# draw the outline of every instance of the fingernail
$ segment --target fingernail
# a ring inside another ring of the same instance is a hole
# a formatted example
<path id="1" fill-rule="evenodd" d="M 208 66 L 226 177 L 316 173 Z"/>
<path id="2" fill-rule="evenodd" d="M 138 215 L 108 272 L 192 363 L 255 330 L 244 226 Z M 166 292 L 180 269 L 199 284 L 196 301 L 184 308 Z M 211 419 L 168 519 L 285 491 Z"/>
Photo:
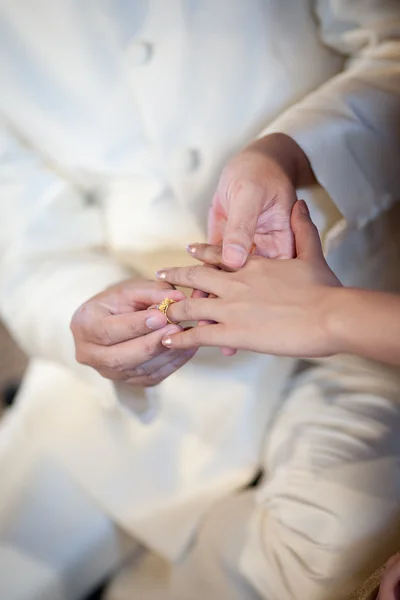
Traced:
<path id="1" fill-rule="evenodd" d="M 182 328 L 175 326 L 173 326 L 166 330 L 166 335 L 167 336 L 162 339 L 162 344 L 167 347 L 171 347 L 172 345 L 172 339 L 170 335 L 178 333 L 182 331 Z"/>
<path id="2" fill-rule="evenodd" d="M 246 252 L 241 246 L 232 244 L 224 247 L 223 254 L 223 258 L 224 262 L 229 263 L 229 265 L 236 267 L 240 267 L 244 265 L 246 260 Z"/>
<path id="3" fill-rule="evenodd" d="M 197 244 L 188 244 L 186 247 L 187 252 L 189 252 L 191 254 L 195 254 L 197 249 Z"/>
<path id="4" fill-rule="evenodd" d="M 166 330 L 166 334 L 169 335 L 175 334 L 181 332 L 182 330 L 182 328 L 176 325 L 174 325 L 172 326 Z"/>
<path id="5" fill-rule="evenodd" d="M 302 215 L 309 217 L 310 215 L 308 207 L 304 200 L 300 200 L 299 203 L 299 209 Z"/>
<path id="6" fill-rule="evenodd" d="M 160 270 L 156 272 L 156 277 L 159 279 L 165 279 L 166 277 L 166 271 L 164 270 Z"/>
<path id="7" fill-rule="evenodd" d="M 166 323 L 166 319 L 160 312 L 160 316 L 154 315 L 150 317 L 146 320 L 146 324 L 149 329 L 155 330 L 165 326 Z"/>

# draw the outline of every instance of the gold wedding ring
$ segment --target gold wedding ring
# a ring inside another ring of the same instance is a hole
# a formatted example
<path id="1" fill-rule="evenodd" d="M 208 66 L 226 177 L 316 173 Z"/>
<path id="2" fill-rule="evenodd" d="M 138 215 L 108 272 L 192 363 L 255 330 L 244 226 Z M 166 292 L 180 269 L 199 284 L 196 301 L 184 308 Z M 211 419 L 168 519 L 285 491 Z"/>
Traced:
<path id="1" fill-rule="evenodd" d="M 174 324 L 174 322 L 170 320 L 167 313 L 170 306 L 172 304 L 176 302 L 172 299 L 168 298 L 165 298 L 157 307 L 158 310 L 164 314 L 169 324 Z"/>

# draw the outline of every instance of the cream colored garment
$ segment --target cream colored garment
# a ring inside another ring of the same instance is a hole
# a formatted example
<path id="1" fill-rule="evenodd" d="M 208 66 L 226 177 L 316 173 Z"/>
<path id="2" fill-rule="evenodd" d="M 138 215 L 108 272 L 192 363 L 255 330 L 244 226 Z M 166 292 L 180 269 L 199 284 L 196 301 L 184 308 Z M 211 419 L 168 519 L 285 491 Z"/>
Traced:
<path id="1" fill-rule="evenodd" d="M 308 0 L 258 0 L 225 2 L 89 1 L 83 7 L 70 0 L 0 1 L 0 115 L 6 127 L 0 141 L 1 231 L 1 313 L 15 336 L 35 360 L 25 393 L 32 426 L 40 436 L 54 436 L 55 455 L 105 512 L 132 534 L 171 559 L 180 555 L 210 504 L 248 482 L 259 465 L 262 443 L 293 362 L 243 353 L 227 361 L 215 351 L 202 350 L 195 359 L 156 388 L 127 396 L 88 368 L 77 366 L 68 324 L 75 309 L 90 296 L 133 272 L 121 262 L 122 253 L 139 270 L 147 270 L 143 257 L 158 252 L 162 257 L 189 242 L 204 239 L 207 209 L 222 165 L 230 155 L 269 126 L 293 134 L 311 155 L 317 176 L 353 226 L 366 221 L 398 198 L 400 174 L 390 157 L 400 153 L 396 129 L 399 101 L 398 3 L 377 1 L 359 2 L 353 15 L 354 2 L 319 2 L 312 13 Z M 54 412 L 51 433 L 41 414 L 41 403 Z M 326 209 L 321 211 L 321 229 L 326 228 Z M 307 130 L 302 131 L 303 115 L 307 114 Z"/>
<path id="2" fill-rule="evenodd" d="M 345 600 L 358 585 L 400 546 L 399 490 L 400 466 L 400 371 L 355 357 L 337 356 L 319 362 L 300 362 L 298 374 L 290 381 L 284 400 L 267 437 L 262 459 L 264 478 L 258 488 L 240 492 L 222 500 L 208 512 L 191 547 L 178 564 L 171 566 L 153 556 L 145 556 L 138 565 L 127 565 L 111 584 L 106 600 L 232 600 Z M 345 264 L 345 256 L 353 256 L 352 268 L 340 270 L 347 283 L 365 284 L 370 276 L 378 288 L 400 292 L 400 237 L 395 235 L 400 227 L 400 203 L 390 211 L 358 231 L 350 232 L 329 258 L 333 265 Z"/>
<path id="3" fill-rule="evenodd" d="M 396 483 L 400 476 L 400 443 L 398 437 L 400 421 L 399 377 L 395 378 L 384 368 L 380 371 L 373 365 L 350 359 L 345 365 L 335 362 L 306 371 L 296 380 L 283 409 L 276 420 L 264 457 L 265 479 L 259 490 L 248 490 L 224 499 L 212 508 L 203 522 L 195 542 L 181 562 L 172 567 L 154 556 L 144 556 L 139 564 L 126 566 L 111 585 L 105 600 L 295 600 L 346 600 L 355 588 L 399 546 L 399 492 Z"/>

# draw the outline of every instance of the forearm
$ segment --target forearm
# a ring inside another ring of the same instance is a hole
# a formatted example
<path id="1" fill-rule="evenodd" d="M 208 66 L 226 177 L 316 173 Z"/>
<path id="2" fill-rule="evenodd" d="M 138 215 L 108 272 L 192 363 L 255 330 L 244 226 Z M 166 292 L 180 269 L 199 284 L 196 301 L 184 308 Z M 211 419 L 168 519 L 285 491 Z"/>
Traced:
<path id="1" fill-rule="evenodd" d="M 345 353 L 352 354 L 394 365 L 400 365 L 400 295 L 381 293 L 348 288 L 334 288 L 331 293 L 328 303 L 327 318 L 327 334 L 334 353 Z"/>

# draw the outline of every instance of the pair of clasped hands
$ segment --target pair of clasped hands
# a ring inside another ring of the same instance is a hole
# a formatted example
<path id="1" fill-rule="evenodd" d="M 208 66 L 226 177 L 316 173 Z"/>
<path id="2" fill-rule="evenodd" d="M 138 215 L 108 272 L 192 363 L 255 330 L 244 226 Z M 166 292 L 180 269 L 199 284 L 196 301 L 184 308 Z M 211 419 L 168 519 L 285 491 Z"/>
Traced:
<path id="1" fill-rule="evenodd" d="M 209 244 L 190 244 L 187 249 L 199 262 L 199 266 L 165 269 L 157 273 L 157 282 L 135 279 L 121 282 L 92 298 L 75 312 L 71 324 L 78 362 L 94 367 L 103 377 L 141 387 L 157 385 L 185 364 L 201 346 L 217 346 L 228 355 L 240 349 L 278 355 L 307 356 L 324 356 L 334 352 L 327 345 L 323 333 L 326 290 L 341 285 L 324 260 L 318 233 L 310 218 L 306 204 L 297 200 L 296 187 L 301 179 L 300 166 L 304 157 L 296 144 L 284 135 L 278 134 L 267 137 L 237 154 L 224 168 L 211 206 L 209 218 Z M 168 308 L 168 318 L 176 324 L 168 324 L 165 316 L 155 307 L 167 297 L 177 301 Z M 189 287 L 194 291 L 189 299 L 173 286 Z M 200 322 L 195 327 L 185 330 L 178 324 L 187 321 Z"/>

